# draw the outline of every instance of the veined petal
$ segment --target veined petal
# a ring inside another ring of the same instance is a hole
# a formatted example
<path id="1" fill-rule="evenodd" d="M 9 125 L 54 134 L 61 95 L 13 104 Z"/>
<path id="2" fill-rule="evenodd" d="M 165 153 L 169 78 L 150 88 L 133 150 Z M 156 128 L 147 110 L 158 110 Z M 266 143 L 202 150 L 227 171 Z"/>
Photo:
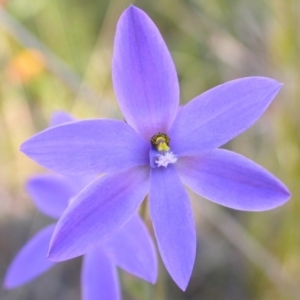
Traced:
<path id="1" fill-rule="evenodd" d="M 80 193 L 74 199 L 63 214 L 56 227 L 50 246 L 49 258 L 59 261 L 69 259 L 86 253 L 98 246 L 113 234 L 131 218 L 146 195 L 149 189 L 149 169 L 145 167 L 135 167 L 116 174 L 106 175 L 96 180 L 88 186 Z"/>
<path id="2" fill-rule="evenodd" d="M 171 147 L 173 152 L 180 156 L 185 155 L 197 154 L 203 152 L 214 149 L 224 144 L 250 127 L 263 113 L 267 108 L 281 88 L 281 84 L 272 79 L 261 77 L 249 77 L 227 82 L 212 89 L 200 95 L 181 108 L 169 133 L 171 140 Z"/>
<path id="3" fill-rule="evenodd" d="M 140 277 L 152 283 L 155 283 L 157 276 L 157 259 L 155 249 L 150 235 L 144 223 L 138 215 L 134 215 L 129 222 L 128 222 L 122 227 L 110 238 L 106 242 L 103 246 L 107 253 L 116 264 L 121 268 L 132 274 Z"/>
<path id="4" fill-rule="evenodd" d="M 48 248 L 51 236 L 53 232 L 55 225 L 53 224 L 46 227 L 40 231 L 22 248 L 13 261 L 9 267 L 4 280 L 4 288 L 11 289 L 17 287 L 28 282 L 41 274 L 45 272 L 55 264 L 55 263 L 51 261 L 46 258 Z"/>
<path id="5" fill-rule="evenodd" d="M 27 181 L 26 185 L 26 189 L 29 194 L 37 207 L 40 211 L 51 217 L 55 218 L 59 218 L 68 205 L 69 200 L 76 194 L 74 189 L 72 185 L 69 180 L 61 176 L 52 174 L 45 174 L 32 177 Z"/>
<path id="6" fill-rule="evenodd" d="M 145 165 L 149 163 L 148 155 L 150 144 L 137 135 L 135 131 L 128 125 L 124 122 L 113 120 L 104 120 L 88 120 L 68 123 L 63 125 L 47 129 L 34 136 L 22 144 L 21 151 L 41 165 L 46 168 L 56 172 L 68 175 L 83 175 L 117 171 L 139 165 Z"/>
<path id="7" fill-rule="evenodd" d="M 82 273 L 81 277 L 82 289 L 82 300 L 121 300 L 119 281 L 117 273 L 116 267 L 110 260 L 101 248 L 97 248 L 84 256 Z"/>
<path id="8" fill-rule="evenodd" d="M 290 194 L 287 188 L 274 176 L 263 168 L 252 161 L 238 154 L 225 150 L 217 149 L 205 155 L 199 156 L 183 157 L 178 160 L 177 169 L 184 183 L 194 191 L 200 195 L 214 202 L 234 209 L 250 211 L 262 211 L 272 209 L 283 204 L 290 198 Z"/>
<path id="9" fill-rule="evenodd" d="M 52 127 L 64 124 L 65 123 L 76 121 L 76 119 L 66 112 L 62 111 L 57 111 L 53 113 L 50 122 L 50 127 Z"/>
<path id="10" fill-rule="evenodd" d="M 150 212 L 159 249 L 162 259 L 170 275 L 181 289 L 185 290 L 191 275 L 195 259 L 196 247 L 196 239 L 195 226 L 188 196 L 184 188 L 176 171 L 171 165 L 166 168 L 151 169 L 150 184 Z"/>
<path id="11" fill-rule="evenodd" d="M 175 67 L 166 45 L 157 28 L 150 18 L 141 10 L 131 5 L 120 17 L 117 27 L 114 46 L 113 63 L 112 71 L 114 87 L 120 107 L 127 122 L 131 126 L 148 140 L 154 135 L 160 132 L 167 132 L 171 125 L 176 115 L 179 103 L 179 86 Z"/>

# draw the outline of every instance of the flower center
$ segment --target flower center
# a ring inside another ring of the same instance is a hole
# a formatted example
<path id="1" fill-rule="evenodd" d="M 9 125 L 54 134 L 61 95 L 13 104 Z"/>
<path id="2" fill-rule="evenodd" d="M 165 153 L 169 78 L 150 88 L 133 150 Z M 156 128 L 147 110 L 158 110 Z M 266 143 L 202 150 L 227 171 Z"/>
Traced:
<path id="1" fill-rule="evenodd" d="M 156 148 L 157 150 L 161 152 L 162 151 L 169 151 L 170 149 L 169 145 L 170 139 L 166 134 L 162 133 L 158 133 L 151 138 L 151 142 L 152 146 Z"/>
<path id="2" fill-rule="evenodd" d="M 177 156 L 171 151 L 170 152 L 170 147 L 169 145 L 170 139 L 168 135 L 164 133 L 158 133 L 151 138 L 151 143 L 152 147 L 150 150 L 149 156 L 150 160 L 150 166 L 154 168 L 161 167 L 167 167 L 170 163 L 174 164 L 177 160 Z"/>

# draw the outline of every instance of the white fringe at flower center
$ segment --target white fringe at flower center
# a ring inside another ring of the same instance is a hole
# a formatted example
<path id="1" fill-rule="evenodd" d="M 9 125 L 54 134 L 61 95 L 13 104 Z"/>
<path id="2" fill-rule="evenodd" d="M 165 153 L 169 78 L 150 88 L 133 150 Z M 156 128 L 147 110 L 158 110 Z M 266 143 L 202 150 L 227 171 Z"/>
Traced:
<path id="1" fill-rule="evenodd" d="M 165 152 L 157 157 L 155 161 L 155 163 L 157 166 L 158 167 L 162 167 L 160 166 L 167 167 L 168 165 L 168 164 L 172 163 L 172 164 L 176 162 L 178 158 L 176 156 L 173 152 L 169 151 L 167 152 Z"/>

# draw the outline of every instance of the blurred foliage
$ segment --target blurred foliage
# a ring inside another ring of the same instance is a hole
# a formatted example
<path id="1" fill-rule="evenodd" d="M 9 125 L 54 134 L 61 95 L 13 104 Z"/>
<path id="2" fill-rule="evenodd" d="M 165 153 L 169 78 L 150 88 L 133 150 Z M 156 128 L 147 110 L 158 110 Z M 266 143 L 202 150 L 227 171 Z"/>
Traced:
<path id="1" fill-rule="evenodd" d="M 0 205 L 1 222 L 0 227 L 1 279 L 12 257 L 25 242 L 46 220 L 36 214 L 35 209 L 23 189 L 24 182 L 31 174 L 44 171 L 18 151 L 19 145 L 32 134 L 46 127 L 50 116 L 54 110 L 67 110 L 78 118 L 103 117 L 121 117 L 112 87 L 110 70 L 115 27 L 121 12 L 131 3 L 145 10 L 158 26 L 174 58 L 181 86 L 182 104 L 211 87 L 232 79 L 247 76 L 269 76 L 284 83 L 284 87 L 264 116 L 253 127 L 225 146 L 258 162 L 283 180 L 294 194 L 291 201 L 282 207 L 269 212 L 251 213 L 222 210 L 242 226 L 280 262 L 279 272 L 285 272 L 296 284 L 300 282 L 300 158 L 299 154 L 300 138 L 299 98 L 300 66 L 300 2 L 296 0 L 210 0 L 139 0 L 135 1 L 119 0 L 104 1 L 96 0 L 11 0 L 1 1 L 0 5 L 24 27 L 35 36 L 99 95 L 99 101 L 89 99 L 71 89 L 51 71 L 46 57 L 38 52 L 28 58 L 28 49 L 12 36 L 0 22 Z M 122 272 L 123 299 L 197 299 L 244 300 L 251 299 L 276 300 L 297 299 L 289 294 L 288 285 L 277 286 L 263 268 L 252 263 L 208 220 L 196 210 L 195 215 L 198 227 L 198 254 L 193 276 L 186 292 L 181 292 L 170 279 L 162 266 L 158 283 L 153 287 Z M 80 299 L 78 263 L 67 262 L 65 269 L 61 266 L 22 288 L 12 291 L 0 291 L 0 298 L 6 300 L 47 299 Z M 195 205 L 202 205 L 203 200 L 193 196 Z M 24 65 L 27 72 L 24 78 Z"/>

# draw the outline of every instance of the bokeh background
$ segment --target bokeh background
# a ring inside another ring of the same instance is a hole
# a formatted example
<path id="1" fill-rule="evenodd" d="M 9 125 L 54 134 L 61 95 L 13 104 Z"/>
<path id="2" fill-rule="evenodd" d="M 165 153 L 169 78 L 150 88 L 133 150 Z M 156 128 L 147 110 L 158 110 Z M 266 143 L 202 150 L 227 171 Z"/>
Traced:
<path id="1" fill-rule="evenodd" d="M 171 52 L 176 65 L 181 87 L 181 100 L 183 104 L 211 87 L 235 78 L 257 75 L 271 77 L 283 82 L 284 86 L 269 109 L 253 127 L 224 146 L 258 162 L 286 183 L 293 195 L 287 204 L 274 210 L 260 213 L 239 212 L 220 207 L 190 193 L 197 226 L 198 241 L 197 256 L 193 274 L 186 292 L 180 291 L 161 265 L 158 283 L 153 286 L 120 271 L 123 299 L 142 300 L 156 299 L 161 300 L 201 299 L 206 300 L 250 300 L 254 299 L 273 300 L 300 299 L 300 157 L 299 153 L 300 135 L 300 1 L 294 0 L 139 0 L 135 1 L 119 0 L 1 0 L 0 19 L 0 282 L 4 277 L 7 267 L 15 255 L 28 239 L 43 226 L 51 221 L 36 210 L 24 188 L 25 180 L 32 175 L 46 171 L 19 152 L 19 146 L 27 138 L 46 127 L 53 111 L 66 110 L 78 118 L 91 118 L 98 117 L 121 118 L 111 83 L 111 62 L 114 34 L 117 21 L 122 11 L 132 3 L 145 10 L 159 28 Z M 17 289 L 8 291 L 0 289 L 0 300 L 80 300 L 80 272 L 81 258 L 58 265 L 32 282 Z"/>

